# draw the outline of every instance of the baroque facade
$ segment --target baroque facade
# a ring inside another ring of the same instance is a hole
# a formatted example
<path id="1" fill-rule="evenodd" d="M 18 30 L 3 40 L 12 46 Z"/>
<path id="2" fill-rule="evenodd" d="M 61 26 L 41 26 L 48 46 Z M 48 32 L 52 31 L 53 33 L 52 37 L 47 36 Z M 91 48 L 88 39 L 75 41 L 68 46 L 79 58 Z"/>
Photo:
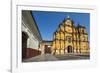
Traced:
<path id="1" fill-rule="evenodd" d="M 65 19 L 64 20 L 60 25 L 59 23 L 58 29 L 54 32 L 53 37 L 53 39 L 51 48 L 52 54 L 62 54 L 75 53 L 77 54 L 80 53 L 78 54 L 83 53 L 88 53 L 89 54 L 90 47 L 89 49 L 88 33 L 86 31 L 86 27 L 79 24 L 76 26 L 75 25 L 73 20 L 71 20 L 71 18 L 69 16 Z"/>

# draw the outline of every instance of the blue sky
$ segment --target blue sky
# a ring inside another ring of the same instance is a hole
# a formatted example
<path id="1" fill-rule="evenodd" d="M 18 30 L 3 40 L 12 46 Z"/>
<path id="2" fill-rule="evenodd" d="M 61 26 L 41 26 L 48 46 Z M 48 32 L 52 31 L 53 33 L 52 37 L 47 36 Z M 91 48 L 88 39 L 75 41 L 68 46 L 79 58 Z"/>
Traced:
<path id="1" fill-rule="evenodd" d="M 57 29 L 59 24 L 63 22 L 61 21 L 65 20 L 63 19 L 68 17 L 66 16 L 68 16 L 73 20 L 75 25 L 77 26 L 78 23 L 80 23 L 80 25 L 84 25 L 86 28 L 86 30 L 88 33 L 90 39 L 90 14 L 88 13 L 82 13 L 68 12 L 57 12 L 43 11 L 32 11 L 32 14 L 35 20 L 40 31 L 40 33 L 42 37 L 43 40 L 52 40 L 53 38 L 53 34 L 56 30 Z"/>

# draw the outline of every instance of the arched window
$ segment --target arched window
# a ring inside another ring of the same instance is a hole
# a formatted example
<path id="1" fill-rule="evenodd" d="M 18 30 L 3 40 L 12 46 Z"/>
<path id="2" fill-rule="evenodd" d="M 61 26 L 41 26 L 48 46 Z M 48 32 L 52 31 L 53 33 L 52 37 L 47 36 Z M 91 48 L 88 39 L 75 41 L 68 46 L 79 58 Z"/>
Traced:
<path id="1" fill-rule="evenodd" d="M 68 42 L 69 43 L 71 43 L 72 42 L 71 37 L 67 36 L 66 39 Z"/>
<path id="2" fill-rule="evenodd" d="M 68 37 L 68 43 L 71 43 L 71 39 L 72 38 Z"/>

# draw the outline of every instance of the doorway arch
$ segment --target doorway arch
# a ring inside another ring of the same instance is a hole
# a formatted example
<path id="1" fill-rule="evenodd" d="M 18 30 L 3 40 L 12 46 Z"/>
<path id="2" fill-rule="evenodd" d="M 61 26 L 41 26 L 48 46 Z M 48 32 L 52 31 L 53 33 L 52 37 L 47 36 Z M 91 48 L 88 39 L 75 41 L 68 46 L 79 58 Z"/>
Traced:
<path id="1" fill-rule="evenodd" d="M 27 40 L 29 36 L 28 35 L 26 32 L 22 32 L 22 59 L 25 58 L 26 58 L 26 54 L 27 50 L 26 47 L 27 49 Z"/>
<path id="2" fill-rule="evenodd" d="M 70 53 L 74 52 L 73 51 L 72 46 L 70 44 L 67 48 L 67 52 Z"/>
<path id="3" fill-rule="evenodd" d="M 48 46 L 50 45 L 45 45 L 45 54 L 48 53 L 50 54 L 51 52 L 51 47 Z"/>

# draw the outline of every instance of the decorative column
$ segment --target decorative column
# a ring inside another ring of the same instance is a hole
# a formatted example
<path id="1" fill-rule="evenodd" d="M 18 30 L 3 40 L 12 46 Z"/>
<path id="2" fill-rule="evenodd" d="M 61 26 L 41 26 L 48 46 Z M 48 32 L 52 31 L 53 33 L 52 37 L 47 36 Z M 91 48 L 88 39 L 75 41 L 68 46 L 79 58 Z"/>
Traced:
<path id="1" fill-rule="evenodd" d="M 65 23 L 64 25 L 64 55 L 65 53 Z"/>
<path id="2" fill-rule="evenodd" d="M 74 39 L 73 34 L 74 34 L 73 27 L 73 20 L 72 23 L 72 42 L 73 46 L 72 49 L 74 54 L 74 41 L 73 43 Z"/>
<path id="3" fill-rule="evenodd" d="M 55 39 L 55 45 L 54 54 L 56 54 L 56 31 L 54 35 L 55 35 L 54 41 Z"/>

